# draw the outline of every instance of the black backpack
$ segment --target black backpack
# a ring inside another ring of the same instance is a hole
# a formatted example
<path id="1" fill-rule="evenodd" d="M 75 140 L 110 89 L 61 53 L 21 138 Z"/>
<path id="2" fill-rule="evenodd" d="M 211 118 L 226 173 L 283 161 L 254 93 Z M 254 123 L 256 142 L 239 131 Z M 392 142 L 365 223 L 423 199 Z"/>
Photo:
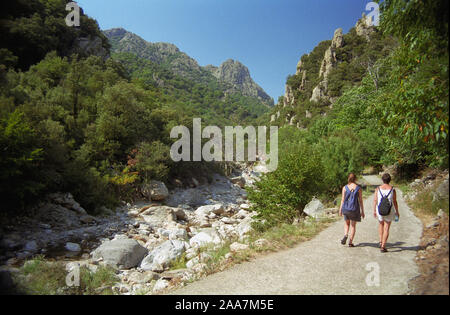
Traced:
<path id="1" fill-rule="evenodd" d="M 378 208 L 379 210 L 379 214 L 382 216 L 387 216 L 391 213 L 392 205 L 388 198 L 389 196 L 392 192 L 394 188 L 391 189 L 389 193 L 385 196 L 381 193 L 381 189 L 379 187 L 379 191 L 381 196 L 381 201 Z"/>

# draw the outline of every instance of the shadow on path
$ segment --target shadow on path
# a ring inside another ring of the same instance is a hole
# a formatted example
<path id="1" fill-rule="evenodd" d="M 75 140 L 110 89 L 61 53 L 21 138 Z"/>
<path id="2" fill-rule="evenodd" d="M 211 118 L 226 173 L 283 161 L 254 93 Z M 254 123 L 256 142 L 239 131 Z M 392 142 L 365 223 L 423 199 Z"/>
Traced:
<path id="1" fill-rule="evenodd" d="M 395 243 L 388 243 L 386 244 L 386 248 L 391 252 L 413 251 L 418 251 L 422 249 L 421 246 L 400 246 L 406 243 L 402 242 L 397 242 Z M 355 247 L 369 247 L 378 248 L 380 247 L 379 243 L 358 243 L 360 244 L 355 244 Z"/>

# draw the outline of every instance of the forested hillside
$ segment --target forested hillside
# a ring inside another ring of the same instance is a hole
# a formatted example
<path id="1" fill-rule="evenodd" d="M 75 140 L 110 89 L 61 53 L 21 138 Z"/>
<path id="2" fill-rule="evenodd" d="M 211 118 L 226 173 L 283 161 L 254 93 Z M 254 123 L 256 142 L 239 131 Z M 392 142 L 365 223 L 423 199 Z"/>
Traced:
<path id="1" fill-rule="evenodd" d="M 104 205 L 113 206 L 120 199 L 130 200 L 141 184 L 151 179 L 167 181 L 175 176 L 183 177 L 192 172 L 201 173 L 210 167 L 203 163 L 174 164 L 169 157 L 169 149 L 174 140 L 170 138 L 170 130 L 177 125 L 192 126 L 192 117 L 202 117 L 208 124 L 226 125 L 250 122 L 268 110 L 268 106 L 257 98 L 235 93 L 226 93 L 226 88 L 207 71 L 200 69 L 201 77 L 184 76 L 169 69 L 163 64 L 128 53 L 113 54 L 111 59 L 110 45 L 94 20 L 82 14 L 80 29 L 65 26 L 66 0 L 14 0 L 1 3 L 0 89 L 0 193 L 2 197 L 2 210 L 12 213 L 28 208 L 51 192 L 71 192 L 84 208 L 92 212 Z"/>
<path id="2" fill-rule="evenodd" d="M 230 93 L 226 93 L 226 87 L 216 80 L 210 77 L 207 83 L 198 80 L 190 79 L 179 75 L 159 64 L 138 56 L 132 53 L 113 53 L 112 58 L 124 66 L 132 81 L 150 91 L 152 91 L 160 95 L 158 102 L 166 105 L 174 110 L 179 110 L 184 112 L 191 117 L 201 117 L 206 124 L 221 126 L 241 124 L 250 124 L 259 116 L 269 111 L 269 107 L 258 99 L 250 96 L 245 96 L 240 92 Z"/>
<path id="3" fill-rule="evenodd" d="M 168 43 L 154 43 L 148 42 L 137 35 L 120 28 L 103 31 L 111 44 L 111 51 L 116 54 L 125 53 L 129 53 L 133 54 L 139 58 L 156 64 L 165 70 L 171 72 L 175 75 L 191 81 L 197 84 L 203 84 L 220 90 L 227 94 L 241 94 L 242 96 L 255 98 L 265 105 L 272 106 L 273 100 L 261 87 L 254 82 L 247 67 L 237 61 L 231 60 L 227 60 L 218 67 L 211 65 L 202 67 L 192 58 L 185 53 L 180 51 L 175 45 Z"/>
<path id="4" fill-rule="evenodd" d="M 426 167 L 448 167 L 448 5 L 446 1 L 383 0 L 381 26 L 374 29 L 361 20 L 346 35 L 338 29 L 331 40 L 323 41 L 299 62 L 296 73 L 287 79 L 286 92 L 272 112 L 271 123 L 266 98 L 249 79 L 248 68 L 231 60 L 217 68 L 213 66 L 202 67 L 171 44 L 147 44 L 135 35 L 131 42 L 121 41 L 121 51 L 110 51 L 110 45 L 119 47 L 119 40 L 110 35 L 111 45 L 94 20 L 82 14 L 80 29 L 69 28 L 64 24 L 66 0 L 12 0 L 2 3 L 0 18 L 0 193 L 3 199 L 2 208 L 11 212 L 26 209 L 48 193 L 58 191 L 72 192 L 81 205 L 92 212 L 103 205 L 114 205 L 120 199 L 131 199 L 138 186 L 151 179 L 169 182 L 171 178 L 208 169 L 204 163 L 174 164 L 169 157 L 170 131 L 176 125 L 191 126 L 193 117 L 202 117 L 206 124 L 265 124 L 280 125 L 279 169 L 266 176 L 249 195 L 260 213 L 266 213 L 272 221 L 292 219 L 314 195 L 331 196 L 339 190 L 349 171 L 359 173 L 367 166 L 397 165 L 398 174 L 408 176 L 415 170 Z M 247 84 L 237 85 L 242 74 Z"/>
<path id="5" fill-rule="evenodd" d="M 279 164 L 277 171 L 267 175 L 250 194 L 250 199 L 256 204 L 255 209 L 270 224 L 282 221 L 290 222 L 314 195 L 333 196 L 345 183 L 349 172 L 360 174 L 367 165 L 379 170 L 384 165 L 394 165 L 396 179 L 413 177 L 416 171 L 428 167 L 448 169 L 449 70 L 448 39 L 448 2 L 431 0 L 424 1 L 384 0 L 381 5 L 381 25 L 377 28 L 361 27 L 361 21 L 347 35 L 337 30 L 332 42 L 328 41 L 322 42 L 309 54 L 302 57 L 295 74 L 287 79 L 286 96 L 281 98 L 272 115 L 271 124 L 285 126 L 280 131 Z"/>
<path id="6" fill-rule="evenodd" d="M 65 9 L 67 0 L 38 1 L 34 0 L 11 0 L 13 1 L 2 1 L 0 15 L 0 64 L 22 70 L 28 70 L 29 66 L 37 63 L 43 59 L 48 52 L 56 51 L 61 55 L 68 55 L 76 53 L 86 56 L 93 53 L 83 50 L 82 42 L 89 40 L 96 43 L 97 53 L 102 54 L 105 58 L 109 49 L 109 44 L 106 38 L 99 29 L 96 21 L 82 13 L 80 19 L 80 28 L 66 27 L 65 18 L 68 13 Z"/>

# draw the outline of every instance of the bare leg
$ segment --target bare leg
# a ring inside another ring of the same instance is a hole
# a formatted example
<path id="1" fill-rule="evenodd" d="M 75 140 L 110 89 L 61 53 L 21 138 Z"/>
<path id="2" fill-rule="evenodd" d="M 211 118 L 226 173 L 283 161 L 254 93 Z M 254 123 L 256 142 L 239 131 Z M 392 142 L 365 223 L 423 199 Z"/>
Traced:
<path id="1" fill-rule="evenodd" d="M 350 240 L 349 244 L 353 244 L 353 241 L 355 236 L 356 230 L 356 226 L 357 222 L 355 221 L 351 221 L 351 225 Z"/>
<path id="2" fill-rule="evenodd" d="M 349 220 L 345 220 L 344 233 L 344 237 L 341 241 L 341 244 L 344 245 L 345 245 L 348 237 L 350 222 Z"/>
<path id="3" fill-rule="evenodd" d="M 385 222 L 384 225 L 383 231 L 382 248 L 385 248 L 386 246 L 387 241 L 389 236 L 389 232 L 391 224 L 391 222 Z"/>
<path id="4" fill-rule="evenodd" d="M 344 235 L 347 236 L 348 236 L 349 232 L 350 224 L 351 221 L 350 220 L 346 220 L 345 222 L 344 231 Z"/>
<path id="5" fill-rule="evenodd" d="M 378 227 L 379 233 L 380 244 L 382 244 L 383 240 L 384 226 L 384 221 L 380 221 L 379 224 L 379 229 Z"/>

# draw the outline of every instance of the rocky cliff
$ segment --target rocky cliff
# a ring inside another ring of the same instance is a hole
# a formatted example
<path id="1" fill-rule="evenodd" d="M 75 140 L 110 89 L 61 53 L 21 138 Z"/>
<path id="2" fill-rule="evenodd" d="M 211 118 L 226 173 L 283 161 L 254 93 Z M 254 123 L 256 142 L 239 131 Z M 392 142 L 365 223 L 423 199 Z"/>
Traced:
<path id="1" fill-rule="evenodd" d="M 120 53 L 124 52 L 128 53 L 132 53 L 137 56 L 165 66 L 170 70 L 179 75 L 191 79 L 198 80 L 208 76 L 208 72 L 202 69 L 195 60 L 179 50 L 175 45 L 168 43 L 153 43 L 145 41 L 145 40 L 133 33 L 129 32 L 122 28 L 116 28 L 104 31 L 104 33 L 109 40 L 112 47 L 111 51 L 115 53 Z"/>
<path id="2" fill-rule="evenodd" d="M 228 60 L 218 67 L 211 65 L 201 67 L 195 59 L 180 51 L 178 47 L 169 43 L 154 43 L 148 42 L 135 34 L 129 32 L 122 28 L 117 28 L 104 31 L 111 44 L 113 53 L 132 53 L 141 58 L 149 60 L 165 67 L 176 74 L 192 80 L 196 82 L 208 83 L 212 80 L 226 85 L 226 89 L 228 93 L 240 92 L 243 95 L 257 98 L 266 104 L 272 106 L 273 100 L 261 87 L 254 82 L 250 75 L 248 68 L 239 62 L 232 60 Z"/>
<path id="3" fill-rule="evenodd" d="M 221 82 L 226 83 L 230 85 L 229 91 L 233 92 L 240 91 L 244 95 L 249 96 L 256 97 L 264 102 L 269 105 L 273 105 L 274 101 L 259 85 L 254 82 L 247 67 L 238 61 L 230 59 L 220 65 L 220 67 L 215 67 L 210 65 L 205 67 L 215 77 Z"/>
<path id="4" fill-rule="evenodd" d="M 344 34 L 342 28 L 335 30 L 332 40 L 321 42 L 311 53 L 303 55 L 297 65 L 296 73 L 288 78 L 285 89 L 285 94 L 276 106 L 271 116 L 271 123 L 281 125 L 289 124 L 302 128 L 307 128 L 309 121 L 318 115 L 326 115 L 336 101 L 346 88 L 359 84 L 368 66 L 373 65 L 379 57 L 386 55 L 392 45 L 391 41 L 378 32 L 376 28 L 368 24 L 367 19 L 363 16 L 348 33 Z"/>

